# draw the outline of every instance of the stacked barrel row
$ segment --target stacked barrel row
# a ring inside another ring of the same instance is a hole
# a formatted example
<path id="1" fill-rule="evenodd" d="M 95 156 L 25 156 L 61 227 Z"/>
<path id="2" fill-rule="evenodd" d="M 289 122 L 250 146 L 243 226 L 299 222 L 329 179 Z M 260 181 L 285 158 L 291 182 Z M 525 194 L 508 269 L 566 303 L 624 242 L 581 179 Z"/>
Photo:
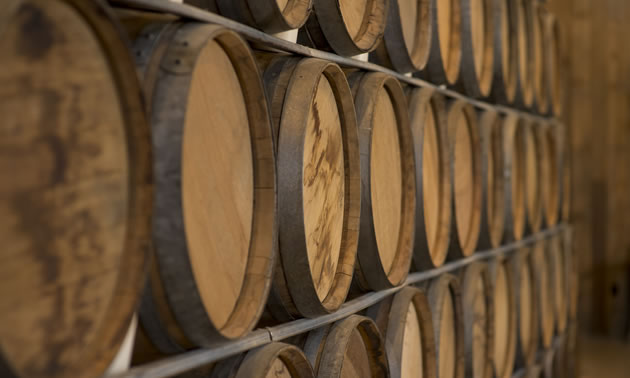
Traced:
<path id="1" fill-rule="evenodd" d="M 539 241 L 530 246 L 486 262 L 475 262 L 451 274 L 445 274 L 417 287 L 406 287 L 360 313 L 284 341 L 272 343 L 245 353 L 187 373 L 181 377 L 443 377 L 510 378 L 517 370 L 525 377 L 570 377 L 567 369 L 571 361 L 567 359 L 571 338 L 575 338 L 576 300 L 575 264 L 570 247 L 570 234 L 566 232 Z"/>
<path id="2" fill-rule="evenodd" d="M 276 33 L 299 28 L 297 42 L 308 46 L 346 56 L 368 53 L 370 61 L 402 73 L 410 73 L 436 84 L 443 84 L 475 98 L 487 98 L 493 102 L 525 108 L 541 114 L 560 114 L 562 110 L 562 73 L 560 67 L 560 38 L 555 18 L 546 8 L 546 4 L 535 0 L 260 0 L 186 0 L 185 2 L 220 14 L 269 33 Z"/>
<path id="3" fill-rule="evenodd" d="M 402 285 L 410 270 L 426 270 L 541 230 L 564 218 L 562 140 L 555 133 L 561 128 L 544 120 L 505 115 L 448 99 L 430 89 L 404 86 L 392 76 L 340 67 L 332 62 L 277 53 L 254 52 L 239 35 L 220 26 L 177 20 L 170 16 L 120 11 L 118 15 L 134 45 L 130 52 L 110 10 L 98 2 L 13 0 L 0 10 L 1 77 L 0 108 L 6 116 L 0 140 L 0 203 L 3 241 L 0 307 L 0 372 L 17 376 L 93 376 L 103 372 L 117 350 L 139 301 L 138 355 L 173 354 L 242 337 L 256 327 L 333 313 L 350 297 Z M 463 334 L 453 323 L 442 327 L 443 313 L 458 315 L 459 301 L 444 301 L 444 292 L 456 295 L 457 279 L 444 277 L 436 290 L 428 289 L 437 338 L 448 340 L 435 348 L 443 371 L 454 366 L 440 359 Z M 335 340 L 358 328 L 364 340 L 379 340 L 378 327 L 362 318 L 355 318 Z M 336 332 L 318 335 L 320 343 L 299 345 L 307 352 Z M 391 352 L 378 359 L 381 370 L 387 368 Z M 456 362 L 467 361 L 457 351 Z"/>

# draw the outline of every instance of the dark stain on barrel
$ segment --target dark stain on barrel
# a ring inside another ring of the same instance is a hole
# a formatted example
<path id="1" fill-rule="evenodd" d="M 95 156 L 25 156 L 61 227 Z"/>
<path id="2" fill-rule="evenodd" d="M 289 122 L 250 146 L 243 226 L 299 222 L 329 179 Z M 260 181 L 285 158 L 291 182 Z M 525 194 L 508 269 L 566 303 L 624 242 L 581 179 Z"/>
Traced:
<path id="1" fill-rule="evenodd" d="M 20 36 L 16 43 L 16 52 L 20 55 L 32 60 L 38 60 L 43 58 L 52 47 L 55 41 L 55 27 L 53 23 L 39 7 L 28 3 L 21 6 L 17 14 L 18 21 L 20 25 Z"/>

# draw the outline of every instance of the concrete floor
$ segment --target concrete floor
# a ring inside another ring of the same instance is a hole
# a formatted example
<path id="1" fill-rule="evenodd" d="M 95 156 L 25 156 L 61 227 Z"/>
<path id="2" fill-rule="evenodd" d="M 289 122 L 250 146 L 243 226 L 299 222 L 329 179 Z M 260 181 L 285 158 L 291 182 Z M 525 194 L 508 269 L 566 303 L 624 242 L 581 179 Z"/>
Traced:
<path id="1" fill-rule="evenodd" d="M 592 336 L 582 336 L 579 338 L 578 351 L 578 377 L 583 378 L 630 378 L 630 344 L 604 338 L 599 338 Z"/>

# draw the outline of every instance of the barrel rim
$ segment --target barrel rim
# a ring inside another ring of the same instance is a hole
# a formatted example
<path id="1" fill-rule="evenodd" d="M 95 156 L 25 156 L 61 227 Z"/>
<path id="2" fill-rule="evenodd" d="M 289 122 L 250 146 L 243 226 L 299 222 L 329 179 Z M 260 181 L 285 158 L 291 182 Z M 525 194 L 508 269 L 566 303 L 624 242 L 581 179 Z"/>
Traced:
<path id="1" fill-rule="evenodd" d="M 218 340 L 228 340 L 242 336 L 251 330 L 262 313 L 271 282 L 271 272 L 275 256 L 275 236 L 277 232 L 276 201 L 276 185 L 272 133 L 266 102 L 259 101 L 264 95 L 260 74 L 251 51 L 245 41 L 236 33 L 220 26 L 195 23 L 176 23 L 177 30 L 170 40 L 162 42 L 168 44 L 163 56 L 159 56 L 160 80 L 155 82 L 152 103 L 161 98 L 166 105 L 162 107 L 153 107 L 156 112 L 170 112 L 172 119 L 152 113 L 154 136 L 163 134 L 172 142 L 155 146 L 156 189 L 155 206 L 155 218 L 153 236 L 155 241 L 154 254 L 167 297 L 179 325 L 190 340 L 196 344 L 204 346 L 211 345 Z M 254 201 L 252 223 L 252 233 L 244 279 L 239 297 L 226 323 L 219 327 L 212 322 L 201 299 L 192 269 L 184 225 L 181 174 L 182 144 L 171 141 L 182 141 L 185 116 L 180 96 L 172 96 L 176 92 L 188 94 L 193 71 L 200 52 L 210 40 L 217 42 L 224 50 L 231 61 L 239 79 L 248 108 L 248 116 L 254 163 Z M 177 121 L 182 127 L 171 127 L 168 121 Z M 170 240 L 168 235 L 179 234 L 176 240 Z M 166 168 L 170 174 L 159 173 Z M 169 247 L 161 247 L 165 242 Z"/>
<path id="2" fill-rule="evenodd" d="M 515 294 L 516 316 L 517 321 L 516 326 L 520 331 L 521 313 L 520 300 L 521 292 L 520 287 L 522 267 L 526 264 L 528 265 L 531 298 L 530 309 L 531 314 L 530 319 L 530 345 L 524 345 L 519 332 L 516 335 L 518 340 L 516 344 L 516 358 L 515 360 L 516 366 L 525 366 L 530 367 L 536 362 L 536 353 L 538 349 L 539 335 L 539 300 L 536 288 L 536 275 L 534 271 L 534 256 L 532 250 L 526 246 L 517 251 L 510 260 L 511 268 L 514 279 Z"/>
<path id="3" fill-rule="evenodd" d="M 481 210 L 482 216 L 479 243 L 479 246 L 483 248 L 496 248 L 500 246 L 504 235 L 504 224 L 506 219 L 505 212 L 505 201 L 504 163 L 503 128 L 504 119 L 495 110 L 488 110 L 483 112 L 479 124 L 480 128 L 482 171 L 482 205 Z M 489 186 L 489 171 L 488 167 L 490 158 L 492 161 L 493 188 Z M 488 205 L 490 195 L 494 197 L 493 202 L 493 211 L 491 214 Z"/>
<path id="4" fill-rule="evenodd" d="M 412 263 L 415 270 L 429 269 L 443 265 L 447 256 L 451 230 L 451 209 L 452 205 L 451 176 L 448 172 L 450 164 L 448 143 L 446 101 L 445 97 L 431 88 L 419 88 L 408 91 L 408 101 L 410 124 L 414 144 L 416 183 L 416 220 Z M 438 226 L 436 247 L 434 249 L 435 253 L 431 253 L 431 243 L 426 231 L 426 221 L 424 213 L 424 200 L 423 183 L 424 179 L 422 174 L 425 126 L 424 120 L 428 106 L 431 106 L 435 123 L 435 131 L 438 142 L 438 155 L 440 160 L 438 164 L 439 188 L 439 218 L 436 222 Z M 416 118 L 421 121 L 413 122 Z"/>
<path id="5" fill-rule="evenodd" d="M 460 27 L 461 23 L 461 5 L 459 1 L 452 1 L 451 18 L 452 24 L 456 26 L 451 29 L 451 40 L 448 47 L 451 51 L 448 62 L 444 62 L 440 45 L 437 9 L 437 3 L 439 0 L 431 0 L 432 26 L 431 39 L 429 56 L 425 70 L 425 74 L 430 77 L 432 81 L 438 84 L 447 84 L 452 85 L 456 84 L 460 72 L 462 54 L 461 47 L 462 31 Z"/>
<path id="6" fill-rule="evenodd" d="M 284 9 L 280 9 L 278 2 L 274 0 L 263 1 L 259 0 L 247 0 L 247 5 L 251 14 L 261 28 L 269 33 L 275 33 L 298 28 L 304 25 L 310 14 L 313 4 L 313 0 L 289 0 Z M 217 1 L 221 4 L 221 0 Z"/>
<path id="7" fill-rule="evenodd" d="M 466 92 L 472 97 L 478 98 L 487 97 L 490 93 L 494 76 L 494 51 L 495 47 L 494 43 L 495 27 L 494 6 L 495 0 L 483 0 L 483 17 L 482 21 L 484 24 L 484 44 L 482 48 L 483 57 L 481 67 L 476 64 L 475 54 L 476 53 L 472 35 L 473 23 L 472 17 L 471 0 L 462 0 L 460 5 L 461 13 L 461 54 L 459 76 L 460 81 Z"/>
<path id="8" fill-rule="evenodd" d="M 285 92 L 279 132 L 277 167 L 279 174 L 286 174 L 291 180 L 279 181 L 279 198 L 278 209 L 280 214 L 279 235 L 282 244 L 287 243 L 289 248 L 279 248 L 285 278 L 292 299 L 299 313 L 311 317 L 333 312 L 343 304 L 349 290 L 359 242 L 359 236 L 354 230 L 358 230 L 360 218 L 356 215 L 361 211 L 360 194 L 362 192 L 360 184 L 359 139 L 351 93 L 344 74 L 337 64 L 315 58 L 306 58 L 297 63 Z M 302 182 L 303 168 L 304 141 L 309 112 L 294 111 L 310 107 L 319 80 L 325 77 L 328 81 L 335 96 L 340 114 L 343 142 L 345 184 L 344 188 L 346 201 L 344 212 L 342 244 L 334 282 L 325 299 L 321 301 L 316 292 L 309 263 L 304 224 L 296 225 L 294 219 L 304 219 L 303 198 L 302 190 L 295 187 L 295 181 Z M 299 91 L 306 88 L 309 92 L 308 96 L 288 95 L 293 91 Z"/>
<path id="9" fill-rule="evenodd" d="M 59 370 L 65 373 L 71 371 L 77 375 L 98 375 L 105 370 L 118 351 L 125 338 L 144 284 L 144 278 L 149 265 L 150 253 L 149 243 L 151 231 L 150 219 L 152 194 L 151 141 L 149 124 L 144 112 L 141 90 L 133 62 L 129 57 L 125 35 L 111 10 L 100 1 L 87 2 L 79 0 L 62 0 L 63 4 L 73 9 L 91 30 L 108 62 L 111 75 L 116 79 L 114 83 L 119 97 L 125 135 L 129 174 L 127 182 L 128 186 L 127 225 L 122 250 L 118 276 L 111 295 L 116 301 L 116 307 L 109 306 L 104 315 L 105 322 L 101 324 L 91 345 L 85 346 L 82 356 Z M 16 13 L 21 6 L 30 2 L 29 0 L 9 0 L 0 8 L 0 19 L 7 19 Z M 3 357 L 0 346 L 0 370 L 6 374 L 18 376 L 14 366 Z M 0 35 L 4 33 L 10 22 L 0 22 Z"/>
<path id="10" fill-rule="evenodd" d="M 518 74 L 517 59 L 518 61 L 518 48 L 516 38 L 516 22 L 517 16 L 515 3 L 510 0 L 499 0 L 493 2 L 495 31 L 494 36 L 494 76 L 490 96 L 497 102 L 506 105 L 512 104 L 515 100 L 517 88 Z M 508 67 L 504 66 L 502 57 L 504 44 L 504 39 L 508 40 L 509 49 L 508 54 Z M 508 34 L 501 33 L 503 22 L 508 22 Z M 507 6 L 507 19 L 503 19 L 503 11 Z"/>
<path id="11" fill-rule="evenodd" d="M 502 378 L 507 378 L 511 377 L 513 371 L 516 358 L 518 333 L 518 315 L 517 311 L 518 285 L 516 279 L 517 276 L 515 271 L 510 268 L 510 261 L 506 256 L 498 256 L 489 262 L 488 269 L 488 274 L 492 285 L 493 295 L 496 285 L 497 277 L 499 273 L 499 269 L 504 269 L 506 276 L 506 282 L 509 293 L 508 316 L 509 314 L 508 327 L 508 337 L 507 350 L 505 353 L 506 360 L 505 361 L 505 371 L 498 371 L 497 362 L 492 357 L 497 377 Z"/>
<path id="12" fill-rule="evenodd" d="M 521 240 L 525 232 L 527 220 L 525 185 L 524 135 L 525 122 L 521 117 L 514 115 L 509 115 L 505 117 L 503 126 L 504 132 L 504 177 L 506 190 L 504 191 L 506 204 L 504 208 L 506 221 L 506 234 L 505 236 L 508 241 L 517 240 Z M 517 171 L 520 182 L 515 184 L 513 182 L 515 176 L 514 171 L 515 164 L 520 168 Z M 514 207 L 519 196 L 520 198 L 517 209 Z M 514 194 L 514 189 L 520 190 Z"/>
<path id="13" fill-rule="evenodd" d="M 463 312 L 461 297 L 461 288 L 459 279 L 451 273 L 445 273 L 426 284 L 428 288 L 427 296 L 432 313 L 432 317 L 434 328 L 434 336 L 436 343 L 436 358 L 437 364 L 436 368 L 439 377 L 439 353 L 440 331 L 441 327 L 443 302 L 447 293 L 453 302 L 456 347 L 455 345 L 455 369 L 454 378 L 463 378 L 465 375 L 465 354 L 464 335 Z"/>
<path id="14" fill-rule="evenodd" d="M 311 332 L 307 338 L 305 348 L 305 354 L 314 366 L 314 370 L 317 376 L 328 377 L 341 377 L 344 358 L 353 331 L 357 330 L 360 334 L 370 361 L 370 368 L 374 376 L 389 377 L 389 365 L 385 349 L 385 343 L 375 323 L 369 318 L 359 315 L 353 314 L 328 326 Z M 318 345 L 310 345 L 314 348 L 309 348 L 309 343 Z"/>
<path id="15" fill-rule="evenodd" d="M 308 378 L 314 378 L 314 373 L 310 363 L 303 352 L 296 346 L 280 342 L 273 342 L 271 343 L 247 352 L 235 375 L 235 378 L 266 377 L 270 370 L 272 365 L 270 363 L 279 358 L 285 365 L 292 376 Z M 268 363 L 261 369 L 260 363 Z"/>
<path id="16" fill-rule="evenodd" d="M 373 6 L 369 13 L 366 27 L 362 28 L 360 37 L 357 42 L 354 37 L 350 35 L 345 23 L 340 7 L 339 0 L 317 0 L 313 7 L 313 13 L 316 17 L 318 25 L 332 49 L 340 55 L 347 56 L 352 56 L 372 51 L 377 45 L 383 36 L 387 20 L 387 0 L 370 0 L 368 4 Z"/>
<path id="17" fill-rule="evenodd" d="M 451 225 L 452 229 L 450 234 L 452 239 L 450 243 L 447 258 L 450 261 L 470 256 L 474 253 L 478 242 L 481 227 L 482 187 L 482 175 L 481 147 L 477 113 L 473 106 L 461 100 L 456 100 L 450 104 L 448 111 L 447 117 L 449 140 L 450 170 L 453 201 L 452 206 Z M 469 232 L 463 240 L 458 231 L 457 224 L 455 187 L 456 165 L 455 157 L 456 131 L 460 124 L 460 117 L 465 117 L 471 141 L 471 150 L 473 161 L 473 181 L 471 190 L 474 190 Z"/>
<path id="18" fill-rule="evenodd" d="M 359 282 L 364 282 L 373 290 L 387 289 L 401 284 L 407 276 L 411 265 L 416 202 L 415 191 L 414 150 L 407 110 L 407 103 L 401 84 L 394 77 L 378 72 L 360 73 L 352 82 L 352 90 L 355 97 L 355 107 L 357 111 L 361 154 L 361 218 L 359 236 L 359 245 L 355 272 L 359 273 Z M 373 123 L 373 115 L 377 97 L 382 89 L 388 92 L 396 116 L 401 158 L 402 186 L 402 194 L 401 223 L 396 253 L 391 268 L 385 272 L 378 249 L 372 209 L 371 181 L 370 170 Z"/>

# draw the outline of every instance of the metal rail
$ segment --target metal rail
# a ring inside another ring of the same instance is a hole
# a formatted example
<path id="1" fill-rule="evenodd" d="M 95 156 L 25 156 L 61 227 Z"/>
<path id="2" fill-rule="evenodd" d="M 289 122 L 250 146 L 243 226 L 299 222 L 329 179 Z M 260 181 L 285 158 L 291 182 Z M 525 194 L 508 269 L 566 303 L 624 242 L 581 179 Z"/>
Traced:
<path id="1" fill-rule="evenodd" d="M 342 305 L 340 309 L 333 313 L 311 319 L 300 319 L 276 326 L 258 329 L 246 336 L 237 340 L 220 343 L 213 347 L 195 350 L 136 367 L 124 373 L 112 376 L 114 378 L 158 378 L 167 377 L 218 361 L 226 358 L 272 342 L 284 340 L 290 337 L 304 333 L 339 320 L 373 305 L 390 295 L 394 294 L 406 286 L 416 284 L 437 277 L 442 274 L 458 270 L 473 262 L 493 258 L 507 254 L 559 233 L 568 228 L 568 225 L 559 225 L 553 228 L 545 230 L 517 242 L 511 243 L 492 250 L 479 251 L 469 257 L 446 264 L 440 267 L 426 271 L 410 273 L 404 284 L 397 287 L 381 291 L 367 293 Z"/>
<path id="2" fill-rule="evenodd" d="M 284 40 L 265 33 L 256 29 L 224 17 L 193 6 L 173 2 L 169 0 L 108 0 L 111 4 L 121 7 L 147 11 L 166 13 L 198 21 L 222 25 L 237 32 L 250 41 L 260 43 L 266 47 L 305 56 L 323 59 L 334 62 L 342 66 L 386 73 L 405 83 L 419 87 L 432 88 L 438 92 L 450 98 L 462 100 L 467 102 L 478 108 L 486 110 L 492 110 L 505 114 L 515 114 L 534 121 L 559 121 L 553 117 L 546 117 L 505 106 L 493 104 L 475 99 L 455 91 L 448 89 L 444 86 L 439 86 L 417 78 L 404 75 L 375 64 L 347 57 L 342 57 L 331 53 L 318 50 Z"/>

